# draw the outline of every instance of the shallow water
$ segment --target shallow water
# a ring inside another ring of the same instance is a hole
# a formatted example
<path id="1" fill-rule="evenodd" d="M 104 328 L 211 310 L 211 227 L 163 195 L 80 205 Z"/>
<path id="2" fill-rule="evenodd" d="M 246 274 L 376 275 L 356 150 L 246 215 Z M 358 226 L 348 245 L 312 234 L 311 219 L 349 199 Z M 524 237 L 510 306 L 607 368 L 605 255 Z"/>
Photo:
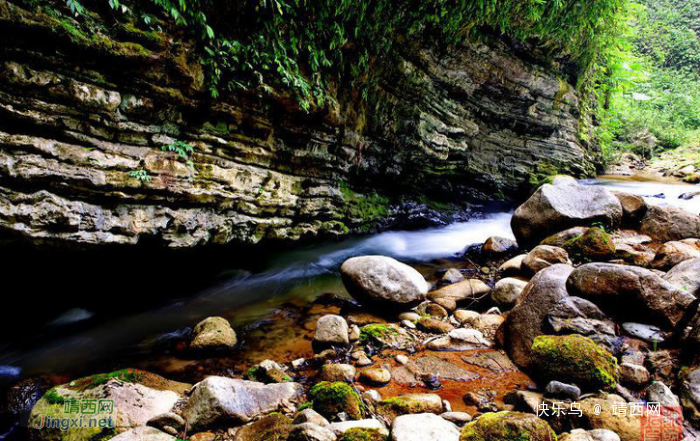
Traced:
<path id="1" fill-rule="evenodd" d="M 285 303 L 302 304 L 324 293 L 347 295 L 338 277 L 337 268 L 347 258 L 358 255 L 375 254 L 388 255 L 409 263 L 427 262 L 438 259 L 457 259 L 468 245 L 481 242 L 493 235 L 512 237 L 510 226 L 511 210 L 499 208 L 485 209 L 481 216 L 466 222 L 414 231 L 390 231 L 366 237 L 302 247 L 296 250 L 274 253 L 265 257 L 265 265 L 254 268 L 231 268 L 225 273 L 236 274 L 205 290 L 181 293 L 176 299 L 166 300 L 144 310 L 134 308 L 116 316 L 105 315 L 86 309 L 80 304 L 72 304 L 70 295 L 61 300 L 62 308 L 43 325 L 41 337 L 18 347 L 10 341 L 0 351 L 0 376 L 14 377 L 46 372 L 63 373 L 74 375 L 87 373 L 97 366 L 104 366 L 104 360 L 111 360 L 110 365 L 118 368 L 121 358 L 127 359 L 140 352 L 147 352 L 153 343 L 178 338 L 187 332 L 188 327 L 209 315 L 223 315 L 240 327 L 264 318 Z M 599 185 L 644 196 L 651 203 L 676 205 L 700 213 L 700 196 L 690 200 L 679 199 L 679 195 L 698 190 L 698 186 L 612 177 L 601 177 L 601 179 L 582 181 L 588 185 Z M 59 291 L 70 291 L 71 286 L 56 286 Z M 16 315 L 28 314 L 32 311 L 14 311 Z M 196 273 L 184 277 L 197 277 Z"/>

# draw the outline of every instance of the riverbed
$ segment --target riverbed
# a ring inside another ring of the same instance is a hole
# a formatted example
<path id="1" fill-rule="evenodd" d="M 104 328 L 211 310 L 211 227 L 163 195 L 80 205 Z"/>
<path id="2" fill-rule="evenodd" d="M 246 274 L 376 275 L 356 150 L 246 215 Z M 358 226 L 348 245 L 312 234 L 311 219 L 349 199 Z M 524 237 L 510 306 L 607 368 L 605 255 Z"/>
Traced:
<path id="1" fill-rule="evenodd" d="M 338 266 L 347 258 L 358 255 L 381 254 L 415 265 L 429 281 L 435 280 L 435 275 L 449 267 L 468 268 L 461 256 L 470 244 L 480 243 L 490 236 L 513 237 L 509 224 L 513 207 L 496 204 L 483 206 L 479 214 L 469 221 L 413 231 L 389 231 L 369 236 L 304 246 L 297 249 L 270 253 L 241 264 L 245 256 L 232 257 L 237 266 L 227 267 L 224 260 L 215 274 L 177 267 L 167 274 L 154 274 L 153 277 L 182 278 L 183 284 L 162 284 L 172 291 L 152 292 L 157 284 L 134 281 L 133 292 L 125 293 L 123 299 L 111 297 L 100 301 L 100 290 L 110 291 L 95 284 L 95 298 L 86 303 L 80 295 L 73 298 L 71 284 L 81 284 L 81 269 L 78 260 L 71 279 L 55 280 L 54 291 L 61 302 L 51 302 L 50 314 L 41 316 L 40 323 L 34 322 L 31 329 L 16 325 L 15 332 L 3 332 L 0 348 L 0 376 L 7 382 L 22 377 L 48 373 L 73 377 L 104 369 L 127 367 L 147 368 L 184 377 L 190 369 L 201 364 L 180 356 L 177 345 L 192 326 L 205 317 L 217 314 L 229 318 L 235 327 L 247 330 L 246 354 L 241 356 L 241 366 L 265 356 L 265 350 L 275 347 L 281 359 L 291 358 L 310 349 L 299 345 L 301 334 L 294 334 L 294 325 L 302 328 L 308 302 L 322 294 L 332 293 L 342 298 L 348 296 L 337 274 Z M 688 199 L 682 198 L 698 190 L 698 186 L 621 177 L 605 176 L 581 183 L 642 195 L 649 203 L 676 205 L 696 213 L 700 212 L 700 196 Z M 37 299 L 21 305 L 29 310 L 13 309 L 12 314 L 20 317 L 42 308 L 41 296 L 52 293 L 37 293 L 30 290 L 21 294 Z M 113 308 L 120 313 L 109 313 L 96 305 L 116 302 Z M 187 283 L 186 278 L 209 278 L 200 285 Z M 74 292 L 90 291 L 82 286 Z M 142 292 L 139 286 L 150 287 Z M 149 273 L 137 273 L 137 278 Z M 115 273 L 114 278 L 125 277 Z M 144 302 L 135 302 L 140 296 Z M 40 267 L 36 276 L 41 277 Z"/>

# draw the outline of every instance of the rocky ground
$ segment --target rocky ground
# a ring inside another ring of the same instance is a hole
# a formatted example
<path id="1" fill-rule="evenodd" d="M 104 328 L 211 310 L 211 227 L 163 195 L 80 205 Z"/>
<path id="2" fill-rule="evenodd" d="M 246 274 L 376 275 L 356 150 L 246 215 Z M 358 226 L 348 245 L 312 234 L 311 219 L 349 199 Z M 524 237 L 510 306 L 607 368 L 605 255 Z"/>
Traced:
<path id="1" fill-rule="evenodd" d="M 254 441 L 379 441 L 510 441 L 637 441 L 643 439 L 700 439 L 700 310 L 700 215 L 672 207 L 649 206 L 640 197 L 577 184 L 572 178 L 559 177 L 539 188 L 515 213 L 511 223 L 517 241 L 495 237 L 469 249 L 461 263 L 412 267 L 385 256 L 362 256 L 348 259 L 339 270 L 352 300 L 328 293 L 308 305 L 289 306 L 258 327 L 235 331 L 224 317 L 212 317 L 200 322 L 178 347 L 201 361 L 178 370 L 176 382 L 142 370 L 129 369 L 64 382 L 51 388 L 37 401 L 27 396 L 29 379 L 10 390 L 9 409 L 16 413 L 28 412 L 28 436 L 38 440 L 66 440 L 167 441 L 176 439 Z M 116 421 L 116 428 L 35 428 L 46 415 L 64 419 L 72 401 L 112 400 L 114 412 L 97 412 Z M 649 438 L 660 429 L 669 438 Z"/>

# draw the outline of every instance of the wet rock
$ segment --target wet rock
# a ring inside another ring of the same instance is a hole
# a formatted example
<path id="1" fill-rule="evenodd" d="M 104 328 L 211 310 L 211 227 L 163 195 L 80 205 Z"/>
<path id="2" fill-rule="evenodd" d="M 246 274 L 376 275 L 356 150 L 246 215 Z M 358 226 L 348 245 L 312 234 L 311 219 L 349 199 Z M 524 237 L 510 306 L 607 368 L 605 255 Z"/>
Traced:
<path id="1" fill-rule="evenodd" d="M 527 282 L 513 278 L 503 278 L 496 283 L 492 292 L 491 293 L 491 300 L 500 307 L 506 309 L 512 308 L 520 294 L 527 284 Z"/>
<path id="2" fill-rule="evenodd" d="M 530 441 L 556 441 L 556 436 L 554 432 L 547 422 L 531 414 L 517 412 L 505 411 L 496 413 L 486 413 L 482 415 L 474 421 L 466 425 L 462 430 L 460 437 L 460 441 L 481 441 L 485 440 L 494 441 L 511 441 L 514 439 L 526 439 Z"/>
<path id="3" fill-rule="evenodd" d="M 522 265 L 523 268 L 532 274 L 536 274 L 543 269 L 552 265 L 560 263 L 566 263 L 569 261 L 567 252 L 562 248 L 545 245 L 540 245 L 531 250 L 523 260 Z"/>
<path id="4" fill-rule="evenodd" d="M 182 413 L 189 426 L 193 428 L 209 426 L 223 420 L 230 420 L 245 423 L 261 415 L 275 411 L 285 402 L 290 402 L 298 399 L 303 392 L 302 386 L 291 382 L 267 385 L 260 383 L 243 380 L 212 376 L 195 385 L 191 393 L 190 398 Z"/>
<path id="5" fill-rule="evenodd" d="M 109 401 L 112 405 L 112 409 L 97 409 L 90 417 L 99 418 L 110 418 L 117 427 L 128 429 L 146 425 L 149 420 L 170 412 L 191 385 L 171 381 L 159 376 L 143 371 L 126 369 L 124 370 L 82 378 L 50 389 L 34 406 L 29 416 L 29 428 L 38 427 L 42 415 L 55 418 L 66 418 L 65 409 L 65 402 L 75 400 Z M 71 439 L 80 440 L 87 440 L 109 434 L 109 429 L 102 427 L 70 428 Z M 31 432 L 33 437 L 40 440 L 54 438 L 51 430 L 37 430 Z M 153 434 L 160 431 L 150 427 L 146 433 Z"/>
<path id="6" fill-rule="evenodd" d="M 314 343 L 320 347 L 335 346 L 349 346 L 349 330 L 347 322 L 343 317 L 336 315 L 327 315 L 320 318 L 317 323 L 314 339 Z"/>
<path id="7" fill-rule="evenodd" d="M 697 297 L 700 296 L 700 258 L 694 258 L 680 263 L 669 270 L 662 278 L 677 287 L 690 293 Z"/>
<path id="8" fill-rule="evenodd" d="M 515 240 L 496 236 L 490 236 L 484 243 L 482 247 L 482 254 L 487 258 L 499 258 L 505 255 L 518 253 L 518 245 Z"/>
<path id="9" fill-rule="evenodd" d="M 487 390 L 484 391 L 470 392 L 464 395 L 463 399 L 464 403 L 470 406 L 475 406 L 479 412 L 496 412 L 499 410 L 497 405 L 494 401 L 495 397 L 495 392 Z"/>
<path id="10" fill-rule="evenodd" d="M 440 417 L 460 427 L 473 420 L 471 415 L 465 412 L 445 412 L 441 414 L 440 413 Z"/>
<path id="11" fill-rule="evenodd" d="M 625 332 L 631 336 L 650 343 L 663 343 L 665 340 L 665 333 L 659 328 L 655 326 L 637 323 L 627 322 L 622 324 L 622 327 Z"/>
<path id="12" fill-rule="evenodd" d="M 695 368 L 689 369 L 681 376 L 680 383 L 680 402 L 683 407 L 685 415 L 694 423 L 696 424 L 700 423 L 700 368 Z"/>
<path id="13" fill-rule="evenodd" d="M 637 388 L 643 387 L 650 382 L 650 374 L 645 367 L 628 363 L 620 363 L 619 368 L 620 380 L 623 384 Z"/>
<path id="14" fill-rule="evenodd" d="M 286 439 L 292 428 L 292 420 L 288 417 L 281 414 L 271 414 L 244 426 L 240 427 L 235 434 L 234 441 L 266 441 L 277 438 L 282 439 Z M 189 438 L 192 441 L 194 438 Z"/>
<path id="15" fill-rule="evenodd" d="M 695 300 L 694 296 L 677 288 L 649 270 L 632 266 L 603 263 L 584 264 L 572 272 L 567 282 L 567 287 L 570 294 L 579 296 L 592 301 L 603 308 L 620 309 L 618 305 L 625 304 L 624 311 L 618 311 L 623 314 L 629 311 L 638 316 L 638 311 L 643 311 L 662 326 L 675 327 L 683 318 L 687 309 Z"/>
<path id="16" fill-rule="evenodd" d="M 438 416 L 430 413 L 422 413 L 424 414 L 406 415 L 400 416 L 393 420 L 391 434 L 391 441 L 458 441 L 460 432 L 458 428 L 453 424 Z"/>
<path id="17" fill-rule="evenodd" d="M 673 392 L 664 383 L 657 381 L 653 381 L 646 391 L 646 397 L 648 402 L 659 403 L 661 407 L 680 407 L 680 402 Z"/>
<path id="18" fill-rule="evenodd" d="M 511 226 L 519 246 L 531 246 L 537 244 L 545 238 L 557 232 L 576 226 L 589 226 L 595 223 L 601 223 L 608 227 L 616 228 L 621 223 L 623 212 L 622 207 L 618 199 L 609 191 L 599 187 L 576 185 L 555 186 L 544 184 L 523 204 L 517 208 L 511 221 Z"/>
<path id="19" fill-rule="evenodd" d="M 396 367 L 392 369 L 392 375 L 393 381 L 414 387 L 423 383 L 426 376 L 432 374 L 444 380 L 463 381 L 469 381 L 477 378 L 477 374 L 469 371 L 449 361 L 436 356 L 430 355 L 411 360 L 405 365 Z"/>
<path id="20" fill-rule="evenodd" d="M 656 379 L 664 381 L 669 384 L 675 381 L 675 368 L 679 365 L 680 361 L 675 354 L 667 350 L 656 350 L 658 351 L 647 352 L 646 365 L 654 377 Z"/>
<path id="21" fill-rule="evenodd" d="M 176 440 L 175 436 L 171 435 L 149 426 L 140 426 L 119 434 L 111 439 L 118 441 L 174 441 Z"/>
<path id="22" fill-rule="evenodd" d="M 436 298 L 432 301 L 437 305 L 438 305 L 443 308 L 446 312 L 450 312 L 456 310 L 457 306 L 456 301 L 450 298 Z M 433 316 L 439 317 L 441 313 L 437 313 L 439 314 Z"/>
<path id="23" fill-rule="evenodd" d="M 416 310 L 422 316 L 426 315 L 438 319 L 443 319 L 447 318 L 449 314 L 446 309 L 439 305 L 435 303 L 431 302 L 424 302 L 419 305 Z M 446 300 L 444 299 L 435 299 L 438 300 Z"/>
<path id="24" fill-rule="evenodd" d="M 303 424 L 294 425 L 289 433 L 287 440 L 290 441 L 336 441 L 337 437 L 328 427 L 326 427 L 311 423 L 301 423 Z"/>
<path id="25" fill-rule="evenodd" d="M 524 259 L 527 255 L 526 254 L 522 254 L 512 258 L 505 262 L 499 267 L 499 271 L 504 275 L 517 274 L 521 272 L 522 268 L 522 263 Z"/>
<path id="26" fill-rule="evenodd" d="M 435 414 L 442 414 L 444 410 L 442 399 L 439 395 L 433 394 L 417 393 L 419 394 L 408 394 L 390 398 L 380 401 L 377 405 L 377 410 L 378 414 L 390 421 L 400 415 L 428 413 Z"/>
<path id="27" fill-rule="evenodd" d="M 433 291 L 428 294 L 428 299 L 433 300 L 440 298 L 446 298 L 451 299 L 458 303 L 465 301 L 478 301 L 490 292 L 491 288 L 480 280 L 474 279 L 469 279 L 454 284 L 448 285 L 437 290 Z"/>
<path id="28" fill-rule="evenodd" d="M 264 360 L 264 361 L 250 369 L 246 374 L 245 379 L 269 384 L 270 383 L 279 383 L 292 381 L 291 377 L 286 372 L 282 366 L 271 360 Z"/>
<path id="29" fill-rule="evenodd" d="M 403 312 L 405 313 L 401 313 L 398 317 L 399 320 L 407 320 L 413 322 L 417 322 L 421 318 L 420 314 L 413 312 Z"/>
<path id="30" fill-rule="evenodd" d="M 490 347 L 490 342 L 484 338 L 483 334 L 479 330 L 459 328 L 449 332 L 448 336 L 436 339 L 429 342 L 427 346 L 428 349 L 438 351 L 462 351 L 486 347 Z"/>
<path id="31" fill-rule="evenodd" d="M 609 389 L 614 388 L 617 382 L 617 368 L 615 359 L 610 353 L 602 349 L 588 338 L 577 335 L 563 336 L 543 336 L 535 338 L 532 348 L 532 366 L 540 378 L 574 383 L 588 390 Z"/>
<path id="32" fill-rule="evenodd" d="M 567 251 L 570 256 L 574 257 L 580 261 L 602 261 L 615 258 L 616 248 L 611 236 L 607 232 L 600 228 L 590 228 L 582 236 L 568 240 L 561 246 Z"/>
<path id="33" fill-rule="evenodd" d="M 478 312 L 470 310 L 457 310 L 453 313 L 456 320 L 463 324 L 466 323 L 475 323 L 479 319 L 480 315 Z"/>
<path id="34" fill-rule="evenodd" d="M 355 431 L 359 429 L 363 429 L 367 431 L 377 431 L 385 438 L 389 436 L 389 430 L 379 421 L 375 419 L 366 419 L 362 420 L 332 423 L 329 427 L 336 435 L 339 439 L 340 438 L 349 431 Z M 359 440 L 364 441 L 366 438 L 359 438 Z M 371 438 L 365 441 L 375 441 Z"/>
<path id="35" fill-rule="evenodd" d="M 343 382 L 320 382 L 313 386 L 309 392 L 309 397 L 313 404 L 313 409 L 325 417 L 332 421 L 337 418 L 338 413 L 344 412 L 350 419 L 355 420 L 363 419 L 365 411 L 364 406 L 357 392 L 349 385 Z"/>
<path id="36" fill-rule="evenodd" d="M 388 257 L 382 256 L 363 256 L 347 259 L 341 267 L 341 274 L 344 285 L 350 294 L 361 303 L 368 305 L 405 305 L 416 304 L 425 298 L 429 288 L 428 284 L 420 273 L 411 267 Z"/>
<path id="37" fill-rule="evenodd" d="M 570 433 L 562 434 L 558 439 L 558 441 L 620 441 L 620 437 L 613 431 L 605 429 L 597 429 L 588 431 L 581 429 L 573 429 Z"/>
<path id="38" fill-rule="evenodd" d="M 650 267 L 656 255 L 656 251 L 651 244 L 652 240 L 649 236 L 643 235 L 616 235 L 613 239 L 615 247 L 615 258 L 620 259 L 629 264 L 646 268 Z"/>
<path id="39" fill-rule="evenodd" d="M 301 411 L 296 414 L 293 420 L 293 424 L 313 423 L 320 426 L 327 427 L 331 425 L 324 417 L 314 410 L 308 408 Z"/>
<path id="40" fill-rule="evenodd" d="M 456 268 L 449 268 L 441 278 L 441 281 L 451 284 L 459 282 L 465 279 L 464 275 Z"/>
<path id="41" fill-rule="evenodd" d="M 361 337 L 361 332 L 359 326 L 355 325 L 353 325 L 349 327 L 349 333 L 348 335 L 350 342 L 354 342 L 360 339 Z"/>
<path id="42" fill-rule="evenodd" d="M 388 384 L 391 380 L 391 373 L 387 369 L 381 368 L 376 368 L 372 369 L 367 369 L 360 372 L 360 380 L 365 383 L 373 385 L 384 385 Z"/>
<path id="43" fill-rule="evenodd" d="M 504 331 L 505 337 L 505 348 L 515 363 L 522 367 L 530 367 L 530 355 L 532 344 L 536 337 L 546 333 L 548 327 L 547 316 L 551 309 L 568 296 L 566 289 L 566 282 L 573 269 L 570 265 L 558 264 L 547 268 L 536 274 L 523 291 L 518 302 L 508 315 L 506 319 Z"/>
<path id="44" fill-rule="evenodd" d="M 619 201 L 622 206 L 623 214 L 622 224 L 626 226 L 637 227 L 646 213 L 648 209 L 647 205 L 643 197 L 627 193 L 614 191 L 612 192 Z"/>
<path id="45" fill-rule="evenodd" d="M 580 397 L 581 391 L 577 386 L 560 382 L 555 380 L 548 383 L 545 389 L 546 394 L 549 396 L 568 399 L 575 401 Z"/>
<path id="46" fill-rule="evenodd" d="M 579 237 L 583 235 L 588 231 L 589 227 L 575 227 L 565 230 L 561 231 L 551 235 L 540 242 L 540 245 L 546 245 L 558 247 L 563 247 L 564 243 L 572 239 Z"/>
<path id="47" fill-rule="evenodd" d="M 377 324 L 375 325 L 367 325 L 361 328 L 361 342 L 378 348 L 403 350 L 412 351 L 416 344 L 415 338 L 405 330 L 394 325 L 386 324 Z"/>
<path id="48" fill-rule="evenodd" d="M 591 337 L 603 335 L 615 337 L 615 323 L 608 319 L 596 305 L 589 301 L 579 297 L 573 296 L 565 297 L 565 298 L 556 305 L 552 309 L 547 316 L 547 320 L 555 332 L 561 334 L 578 334 Z"/>
<path id="49" fill-rule="evenodd" d="M 371 365 L 373 363 L 365 351 L 353 351 L 355 352 L 351 353 L 351 358 L 354 362 L 356 366 L 364 367 L 365 366 Z"/>
<path id="50" fill-rule="evenodd" d="M 658 250 L 652 263 L 652 267 L 659 270 L 666 271 L 685 261 L 700 257 L 700 241 L 697 239 L 686 239 L 682 241 L 670 241 L 663 244 Z"/>
<path id="51" fill-rule="evenodd" d="M 451 331 L 454 327 L 448 323 L 441 321 L 428 317 L 422 317 L 417 324 L 418 328 L 426 332 L 438 334 L 445 334 Z"/>
<path id="52" fill-rule="evenodd" d="M 594 397 L 585 399 L 580 401 L 580 407 L 583 417 L 575 416 L 571 417 L 571 422 L 576 426 L 580 426 L 585 420 L 585 425 L 587 429 L 605 429 L 613 431 L 619 436 L 622 441 L 639 441 L 642 437 L 642 423 L 641 418 L 638 414 L 615 412 L 614 409 L 623 406 L 627 407 L 627 402 L 620 397 L 612 394 L 607 396 L 607 399 Z"/>
<path id="53" fill-rule="evenodd" d="M 186 423 L 184 419 L 179 415 L 172 412 L 168 412 L 150 419 L 147 423 L 148 426 L 151 426 L 163 431 L 169 432 L 169 430 L 165 430 L 165 428 L 171 428 L 175 430 L 175 435 L 179 432 L 185 427 Z"/>
<path id="54" fill-rule="evenodd" d="M 351 365 L 345 364 L 324 364 L 321 369 L 321 378 L 326 381 L 335 382 L 343 382 L 352 383 L 354 380 L 356 372 L 355 368 Z"/>
<path id="55" fill-rule="evenodd" d="M 480 351 L 471 353 L 468 355 L 462 356 L 462 360 L 467 364 L 490 370 L 496 372 L 504 373 L 505 372 L 511 372 L 517 370 L 516 366 L 514 365 L 506 355 L 499 351 Z"/>
<path id="56" fill-rule="evenodd" d="M 664 242 L 671 241 L 677 241 L 689 238 L 695 238 L 700 237 L 700 216 L 689 212 L 677 207 L 669 206 L 659 206 L 651 205 L 642 220 L 640 228 L 640 232 L 649 236 L 656 240 Z"/>
<path id="57" fill-rule="evenodd" d="M 400 364 L 403 365 L 407 363 L 408 363 L 409 359 L 406 355 L 400 354 L 399 354 L 395 356 L 395 360 Z"/>
<path id="58" fill-rule="evenodd" d="M 237 343 L 237 337 L 228 320 L 221 317 L 209 317 L 196 325 L 193 331 L 193 338 L 189 346 L 193 350 L 201 351 L 224 350 L 233 348 Z"/>

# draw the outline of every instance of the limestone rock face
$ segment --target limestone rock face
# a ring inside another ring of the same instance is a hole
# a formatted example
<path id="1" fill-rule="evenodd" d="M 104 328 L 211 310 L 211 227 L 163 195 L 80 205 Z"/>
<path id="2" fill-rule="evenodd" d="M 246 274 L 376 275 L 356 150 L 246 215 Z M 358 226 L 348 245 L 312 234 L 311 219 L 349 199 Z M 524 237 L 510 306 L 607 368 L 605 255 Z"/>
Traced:
<path id="1" fill-rule="evenodd" d="M 191 49 L 191 43 L 168 35 L 152 43 L 109 40 L 109 53 L 97 43 L 73 41 L 48 15 L 8 2 L 0 9 L 0 22 L 7 29 L 22 28 L 28 32 L 8 33 L 0 66 L 0 108 L 4 125 L 0 131 L 0 232 L 39 244 L 103 245 L 108 244 L 133 245 L 148 239 L 163 247 L 190 247 L 228 243 L 256 243 L 262 240 L 290 240 L 321 235 L 339 235 L 363 229 L 393 215 L 386 200 L 373 194 L 389 187 L 413 195 L 441 191 L 459 197 L 485 198 L 497 191 L 509 196 L 532 176 L 562 170 L 577 175 L 594 173 L 593 163 L 577 136 L 579 101 L 575 88 L 559 80 L 567 75 L 525 60 L 503 42 L 464 42 L 444 52 L 426 44 L 407 47 L 405 57 L 386 61 L 386 76 L 371 92 L 382 100 L 369 119 L 363 104 L 341 91 L 338 105 L 306 113 L 276 90 L 264 96 L 233 95 L 211 102 L 203 82 L 202 69 Z M 160 149 L 179 140 L 194 147 L 190 163 Z"/>
<path id="2" fill-rule="evenodd" d="M 576 226 L 590 226 L 595 223 L 601 223 L 606 226 L 617 227 L 622 220 L 623 210 L 619 200 L 609 191 L 599 187 L 579 185 L 556 185 L 545 184 L 538 189 L 526 202 L 517 208 L 511 221 L 511 227 L 520 246 L 534 245 L 553 234 Z"/>

